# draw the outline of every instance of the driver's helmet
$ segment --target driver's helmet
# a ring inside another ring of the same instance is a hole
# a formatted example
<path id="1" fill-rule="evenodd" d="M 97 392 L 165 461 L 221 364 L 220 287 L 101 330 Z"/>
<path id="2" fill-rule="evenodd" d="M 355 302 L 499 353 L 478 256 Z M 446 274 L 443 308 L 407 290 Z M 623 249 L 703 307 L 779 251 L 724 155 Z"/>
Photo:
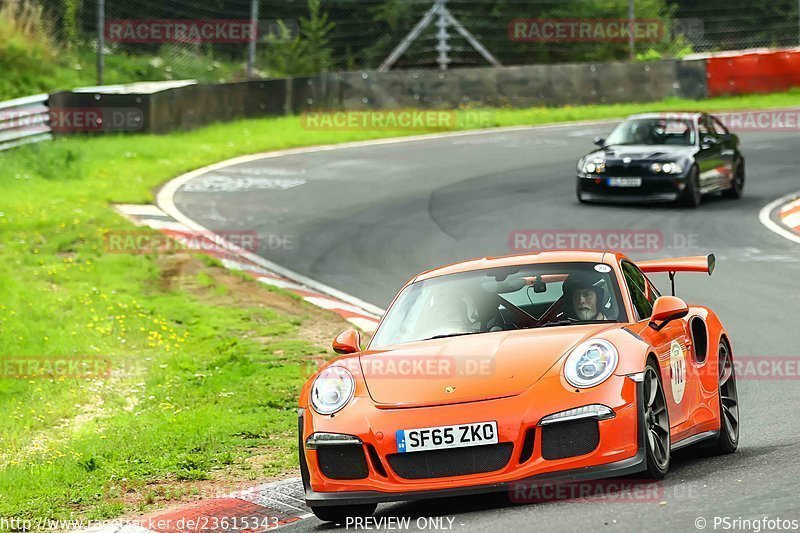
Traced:
<path id="1" fill-rule="evenodd" d="M 596 295 L 597 311 L 604 311 L 604 287 L 603 289 L 604 280 L 599 276 L 588 273 L 575 273 L 570 275 L 565 281 L 562 286 L 565 302 L 565 309 L 568 315 L 574 318 L 577 314 L 573 306 L 573 296 L 575 291 L 589 289 L 594 291 Z"/>

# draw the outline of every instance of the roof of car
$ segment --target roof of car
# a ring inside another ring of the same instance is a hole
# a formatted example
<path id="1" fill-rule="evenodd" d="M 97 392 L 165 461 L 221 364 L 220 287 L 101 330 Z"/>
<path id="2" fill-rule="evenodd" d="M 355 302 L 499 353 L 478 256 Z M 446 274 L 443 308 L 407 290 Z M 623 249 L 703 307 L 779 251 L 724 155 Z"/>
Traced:
<path id="1" fill-rule="evenodd" d="M 602 263 L 604 257 L 613 258 L 615 254 L 602 251 L 586 250 L 561 250 L 557 251 L 547 251 L 530 254 L 511 255 L 498 257 L 488 257 L 473 259 L 444 266 L 423 272 L 414 278 L 412 282 L 428 279 L 445 275 L 492 268 L 533 264 L 540 263 L 569 262 L 589 262 Z"/>
<path id="2" fill-rule="evenodd" d="M 679 118 L 683 116 L 695 118 L 699 116 L 704 116 L 706 113 L 695 111 L 664 111 L 662 112 L 655 112 L 641 113 L 628 116 L 627 119 L 652 118 Z"/>

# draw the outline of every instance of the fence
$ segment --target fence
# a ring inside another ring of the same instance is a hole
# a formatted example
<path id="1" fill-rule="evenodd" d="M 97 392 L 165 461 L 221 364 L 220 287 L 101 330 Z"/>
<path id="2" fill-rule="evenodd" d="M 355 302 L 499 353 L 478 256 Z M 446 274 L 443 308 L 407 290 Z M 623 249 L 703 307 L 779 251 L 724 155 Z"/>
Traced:
<path id="1" fill-rule="evenodd" d="M 497 64 L 508 66 L 615 61 L 680 58 L 687 54 L 764 47 L 786 47 L 800 44 L 800 2 L 796 0 L 773 0 L 764 3 L 747 0 L 616 0 L 601 2 L 593 0 L 344 0 L 174 0 L 165 3 L 148 0 L 92 0 L 56 2 L 43 2 L 43 19 L 49 22 L 53 43 L 85 76 L 103 64 L 102 82 L 120 83 L 146 80 L 196 79 L 202 82 L 238 81 L 356 70 L 467 68 Z M 101 50 L 100 61 L 94 55 Z"/>

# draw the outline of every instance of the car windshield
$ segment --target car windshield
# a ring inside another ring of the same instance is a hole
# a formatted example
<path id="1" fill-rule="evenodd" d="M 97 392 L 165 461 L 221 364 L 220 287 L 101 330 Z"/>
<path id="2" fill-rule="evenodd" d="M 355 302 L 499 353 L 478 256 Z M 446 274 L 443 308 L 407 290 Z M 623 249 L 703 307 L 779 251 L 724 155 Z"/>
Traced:
<path id="1" fill-rule="evenodd" d="M 606 141 L 606 145 L 676 145 L 689 146 L 695 143 L 695 131 L 691 120 L 679 119 L 657 118 L 641 118 L 627 120 L 616 127 Z"/>
<path id="2" fill-rule="evenodd" d="M 436 338 L 520 329 L 538 328 L 610 321 L 615 322 L 627 320 L 614 273 L 608 265 L 592 263 L 550 263 L 489 269 L 442 276 L 413 283 L 404 289 L 389 310 L 373 338 L 370 348 L 374 349 L 392 345 Z"/>

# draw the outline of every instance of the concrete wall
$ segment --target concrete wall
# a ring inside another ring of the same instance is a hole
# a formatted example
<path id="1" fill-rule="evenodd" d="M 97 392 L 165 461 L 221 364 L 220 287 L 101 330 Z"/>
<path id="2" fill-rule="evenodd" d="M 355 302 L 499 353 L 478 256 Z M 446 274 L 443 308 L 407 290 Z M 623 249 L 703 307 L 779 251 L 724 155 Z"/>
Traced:
<path id="1" fill-rule="evenodd" d="M 310 77 L 221 84 L 196 84 L 145 94 L 126 93 L 122 94 L 58 93 L 51 96 L 51 105 L 63 108 L 106 107 L 139 108 L 143 117 L 142 126 L 137 131 L 158 133 L 194 128 L 207 124 L 241 118 L 272 116 L 309 110 L 359 110 L 412 108 L 449 109 L 467 106 L 506 107 L 557 106 L 569 104 L 591 104 L 656 101 L 668 97 L 701 98 L 707 96 L 705 60 L 683 61 L 670 60 L 644 63 L 617 62 L 464 69 L 443 72 L 427 70 L 415 71 L 331 73 Z"/>

